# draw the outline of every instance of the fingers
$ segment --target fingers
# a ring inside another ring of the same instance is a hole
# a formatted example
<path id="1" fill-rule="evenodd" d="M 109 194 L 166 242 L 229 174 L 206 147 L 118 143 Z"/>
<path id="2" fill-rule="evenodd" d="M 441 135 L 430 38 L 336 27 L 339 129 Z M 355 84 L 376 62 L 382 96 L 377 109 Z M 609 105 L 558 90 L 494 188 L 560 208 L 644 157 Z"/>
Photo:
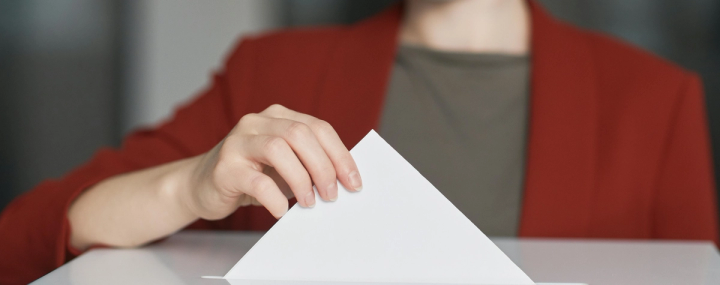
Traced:
<path id="1" fill-rule="evenodd" d="M 346 188 L 356 191 L 360 191 L 362 188 L 362 182 L 359 171 L 354 160 L 334 129 L 327 122 L 320 120 L 315 121 L 317 122 L 311 123 L 317 138 L 333 164 L 338 174 L 338 178 Z"/>
<path id="2" fill-rule="evenodd" d="M 311 207 L 315 205 L 315 196 L 310 177 L 305 168 L 286 141 L 280 137 L 259 135 L 261 136 L 248 136 L 244 138 L 243 147 L 244 156 L 251 159 L 273 167 L 280 175 L 290 188 L 300 204 L 305 207 Z M 284 196 L 276 184 L 274 184 L 278 195 Z M 273 181 L 268 175 L 262 175 Z M 259 202 L 264 203 L 257 196 Z"/>
<path id="3" fill-rule="evenodd" d="M 253 125 L 265 135 L 275 136 L 283 138 L 290 146 L 300 160 L 312 179 L 317 188 L 321 198 L 327 201 L 336 201 L 338 192 L 337 177 L 334 166 L 330 159 L 310 128 L 303 123 L 296 121 L 285 119 L 279 119 L 262 116 L 257 116 L 251 119 Z"/>
<path id="4" fill-rule="evenodd" d="M 286 108 L 280 105 L 273 105 L 261 113 L 267 116 L 292 120 L 300 122 L 308 126 L 315 136 L 320 145 L 333 165 L 338 179 L 348 189 L 358 191 L 362 189 L 362 181 L 358 170 L 354 160 L 345 146 L 340 139 L 339 136 L 329 123 L 306 114 L 299 113 Z"/>
<path id="5" fill-rule="evenodd" d="M 240 185 L 245 193 L 253 197 L 250 203 L 255 205 L 259 204 L 253 200 L 256 200 L 266 208 L 274 217 L 279 218 L 283 216 L 288 210 L 288 201 L 284 194 L 280 190 L 273 179 L 259 171 L 249 168 L 244 168 L 239 175 L 249 178 L 241 180 L 244 185 Z"/>
<path id="6" fill-rule="evenodd" d="M 290 199 L 294 197 L 294 195 L 290 187 L 287 183 L 273 167 L 264 167 L 262 171 L 265 174 L 272 178 L 276 183 L 279 188 L 286 197 L 288 199 Z"/>

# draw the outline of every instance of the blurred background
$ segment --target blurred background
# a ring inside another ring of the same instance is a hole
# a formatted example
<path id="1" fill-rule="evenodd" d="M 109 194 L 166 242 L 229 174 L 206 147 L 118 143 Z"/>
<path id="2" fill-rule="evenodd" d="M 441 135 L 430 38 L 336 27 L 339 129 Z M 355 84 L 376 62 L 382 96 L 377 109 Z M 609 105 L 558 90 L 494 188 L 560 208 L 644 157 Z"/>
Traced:
<path id="1" fill-rule="evenodd" d="M 186 0 L 0 0 L 0 211 L 15 197 L 45 179 L 61 176 L 87 159 L 101 146 L 118 146 L 123 135 L 134 128 L 155 124 L 170 114 L 175 106 L 191 97 L 205 86 L 212 71 L 219 67 L 228 51 L 242 35 L 287 27 L 351 23 L 375 13 L 397 1 L 385 0 L 219 0 L 208 1 Z M 720 49 L 720 0 L 603 0 L 587 1 L 565 0 L 540 0 L 543 5 L 555 16 L 583 27 L 605 32 L 635 44 L 702 75 L 704 81 L 715 152 L 716 173 L 720 174 Z"/>

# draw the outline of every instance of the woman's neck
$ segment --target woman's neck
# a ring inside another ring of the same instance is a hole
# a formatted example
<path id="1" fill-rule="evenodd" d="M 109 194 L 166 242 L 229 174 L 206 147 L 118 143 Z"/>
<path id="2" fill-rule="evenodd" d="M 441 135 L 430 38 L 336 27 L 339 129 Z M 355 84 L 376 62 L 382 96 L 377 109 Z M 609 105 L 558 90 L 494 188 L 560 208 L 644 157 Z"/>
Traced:
<path id="1" fill-rule="evenodd" d="M 529 49 L 530 33 L 529 12 L 525 1 L 521 0 L 407 0 L 405 13 L 400 30 L 401 43 L 424 46 L 432 49 L 448 51 L 486 53 L 527 54 Z"/>

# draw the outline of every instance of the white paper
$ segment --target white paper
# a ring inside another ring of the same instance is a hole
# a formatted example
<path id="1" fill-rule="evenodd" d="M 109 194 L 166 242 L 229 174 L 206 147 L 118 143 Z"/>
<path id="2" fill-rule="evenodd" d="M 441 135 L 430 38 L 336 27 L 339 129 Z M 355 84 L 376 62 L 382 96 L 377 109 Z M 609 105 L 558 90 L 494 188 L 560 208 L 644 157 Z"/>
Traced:
<path id="1" fill-rule="evenodd" d="M 319 199 L 315 208 L 303 208 L 296 205 L 267 232 L 224 277 L 234 284 L 281 284 L 285 281 L 342 283 L 346 282 L 474 284 L 534 284 L 528 276 L 519 268 L 466 217 L 432 185 L 375 132 L 371 132 L 350 151 L 362 175 L 363 190 L 354 194 L 341 187 L 337 202 L 324 202 Z"/>

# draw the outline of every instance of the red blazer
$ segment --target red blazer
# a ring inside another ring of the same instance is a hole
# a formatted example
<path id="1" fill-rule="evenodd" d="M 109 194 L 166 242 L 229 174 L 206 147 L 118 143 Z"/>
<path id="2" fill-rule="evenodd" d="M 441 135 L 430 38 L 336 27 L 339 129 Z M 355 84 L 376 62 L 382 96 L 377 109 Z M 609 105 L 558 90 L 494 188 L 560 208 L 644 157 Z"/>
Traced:
<path id="1" fill-rule="evenodd" d="M 532 33 L 532 66 L 530 122 L 524 201 L 519 234 L 524 237 L 552 237 L 717 240 L 718 230 L 708 131 L 700 79 L 696 75 L 642 51 L 601 35 L 577 29 L 552 18 L 531 1 Z M 173 118 L 155 128 L 136 132 L 127 137 L 121 150 L 103 149 L 89 162 L 61 179 L 46 181 L 8 206 L 0 218 L 0 284 L 26 283 L 51 271 L 79 253 L 68 247 L 69 227 L 67 212 L 70 203 L 81 191 L 108 177 L 204 153 L 218 143 L 244 114 L 260 111 L 274 103 L 327 120 L 334 126 L 347 146 L 352 147 L 371 129 L 377 127 L 388 80 L 395 54 L 401 9 L 394 7 L 372 18 L 350 26 L 283 31 L 245 39 L 230 56 L 223 71 L 215 75 L 211 86 L 192 102 L 178 109 Z M 212 222 L 200 220 L 188 227 L 195 229 L 266 230 L 276 221 L 263 207 L 244 207 L 225 219 Z"/>

